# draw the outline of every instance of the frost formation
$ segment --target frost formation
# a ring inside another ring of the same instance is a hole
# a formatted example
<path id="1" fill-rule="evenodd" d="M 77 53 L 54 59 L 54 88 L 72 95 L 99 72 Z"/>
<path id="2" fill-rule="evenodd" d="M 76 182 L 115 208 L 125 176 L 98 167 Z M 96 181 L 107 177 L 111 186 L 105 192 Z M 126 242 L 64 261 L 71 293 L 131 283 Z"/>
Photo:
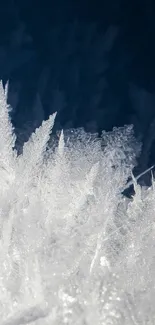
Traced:
<path id="1" fill-rule="evenodd" d="M 154 225 L 155 203 L 154 178 L 151 188 L 141 188 L 133 177 L 135 194 L 132 200 L 125 198 L 122 193 L 136 163 L 136 157 L 140 151 L 140 146 L 134 138 L 132 126 L 126 126 L 107 133 L 103 132 L 100 140 L 97 135 L 86 134 L 83 129 L 71 130 L 60 134 L 59 138 L 50 135 L 53 127 L 56 114 L 52 115 L 35 131 L 24 145 L 22 154 L 18 155 L 15 146 L 16 137 L 10 120 L 6 100 L 6 96 L 1 83 L 0 88 L 0 325 L 64 325 L 130 325 L 155 324 L 155 283 L 154 279 L 155 263 L 155 229 Z"/>

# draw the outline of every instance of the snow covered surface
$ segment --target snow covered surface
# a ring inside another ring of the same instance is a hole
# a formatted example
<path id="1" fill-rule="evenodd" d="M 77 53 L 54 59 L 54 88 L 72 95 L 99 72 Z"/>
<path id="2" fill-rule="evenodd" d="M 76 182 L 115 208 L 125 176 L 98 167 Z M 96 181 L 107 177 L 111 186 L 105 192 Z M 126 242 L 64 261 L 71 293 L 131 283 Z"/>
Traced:
<path id="1" fill-rule="evenodd" d="M 155 215 L 155 203 L 154 178 L 150 188 L 141 188 L 132 175 L 133 168 L 140 153 L 141 145 L 135 140 L 132 125 L 116 129 L 111 132 L 102 132 L 102 138 L 98 138 L 97 134 L 85 133 L 83 129 L 71 129 L 55 136 L 50 135 L 53 127 L 56 114 L 52 115 L 35 131 L 24 145 L 22 154 L 18 154 L 14 148 L 16 139 L 12 125 L 10 121 L 6 101 L 6 96 L 1 83 L 0 90 L 0 325 L 19 325 L 23 324 L 40 325 L 120 325 L 155 324 L 155 283 L 154 279 L 155 265 L 155 229 L 154 225 Z M 130 176 L 132 176 L 135 190 L 135 195 L 130 200 L 122 195 Z"/>

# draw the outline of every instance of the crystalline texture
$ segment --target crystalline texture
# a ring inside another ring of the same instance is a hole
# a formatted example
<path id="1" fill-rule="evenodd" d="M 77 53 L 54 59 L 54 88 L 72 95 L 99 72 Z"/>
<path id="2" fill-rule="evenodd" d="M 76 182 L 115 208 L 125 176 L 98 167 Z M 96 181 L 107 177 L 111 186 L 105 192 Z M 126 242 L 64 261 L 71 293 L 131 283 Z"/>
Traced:
<path id="1" fill-rule="evenodd" d="M 1 325 L 16 325 L 20 324 L 43 325 L 75 324 L 84 325 L 108 325 L 155 324 L 154 304 L 155 298 L 154 275 L 155 266 L 154 245 L 154 179 L 152 183 L 152 188 L 142 189 L 133 177 L 135 195 L 132 200 L 128 200 L 121 194 L 136 163 L 136 156 L 140 151 L 140 146 L 134 139 L 132 127 L 126 126 L 108 133 L 103 132 L 101 139 L 96 135 L 85 133 L 83 129 L 73 130 L 62 132 L 56 142 L 54 137 L 50 136 L 54 122 L 55 114 L 42 124 L 24 145 L 22 154 L 18 155 L 14 149 L 15 138 L 9 117 L 3 88 L 1 83 L 0 88 L 0 263 L 0 313 Z"/>

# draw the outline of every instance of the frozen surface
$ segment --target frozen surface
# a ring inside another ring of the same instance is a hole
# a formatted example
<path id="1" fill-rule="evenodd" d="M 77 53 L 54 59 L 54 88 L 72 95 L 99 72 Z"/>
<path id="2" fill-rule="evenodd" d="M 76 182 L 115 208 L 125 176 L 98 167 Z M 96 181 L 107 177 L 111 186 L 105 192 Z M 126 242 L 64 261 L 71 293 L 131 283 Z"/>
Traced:
<path id="1" fill-rule="evenodd" d="M 50 135 L 55 119 L 55 114 L 42 124 L 24 145 L 22 154 L 18 155 L 14 148 L 16 139 L 9 117 L 4 92 L 1 84 L 0 89 L 0 321 L 1 325 L 19 325 L 23 324 L 40 325 L 130 325 L 155 324 L 155 283 L 154 279 L 155 267 L 155 229 L 154 225 L 155 215 L 155 203 L 154 178 L 151 188 L 141 188 L 133 177 L 135 192 L 133 199 L 129 200 L 121 194 L 126 185 L 136 163 L 136 158 L 140 153 L 140 146 L 134 138 L 132 126 L 126 126 L 107 133 L 103 131 L 101 140 L 95 135 L 87 134 L 82 129 L 70 130 L 52 137 Z"/>

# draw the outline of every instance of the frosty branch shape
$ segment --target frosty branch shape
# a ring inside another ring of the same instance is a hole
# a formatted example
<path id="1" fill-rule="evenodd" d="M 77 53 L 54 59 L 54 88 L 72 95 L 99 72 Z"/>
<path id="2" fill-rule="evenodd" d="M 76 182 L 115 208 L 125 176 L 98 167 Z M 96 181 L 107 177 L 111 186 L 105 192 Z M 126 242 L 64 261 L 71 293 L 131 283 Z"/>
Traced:
<path id="1" fill-rule="evenodd" d="M 140 149 L 133 136 L 132 126 L 126 126 L 108 133 L 103 132 L 101 140 L 95 135 L 85 133 L 83 129 L 70 130 L 60 134 L 59 138 L 50 137 L 55 118 L 55 114 L 42 124 L 24 145 L 22 154 L 18 156 L 14 146 L 16 140 L 9 117 L 6 102 L 6 96 L 1 83 L 0 88 L 0 263 L 0 315 L 1 325 L 16 325 L 20 324 L 43 325 L 75 324 L 84 325 L 109 325 L 154 324 L 155 320 L 153 302 L 155 298 L 154 287 L 154 188 L 142 191 L 133 178 L 136 193 L 134 198 L 129 203 L 121 194 L 136 162 L 136 157 Z"/>

